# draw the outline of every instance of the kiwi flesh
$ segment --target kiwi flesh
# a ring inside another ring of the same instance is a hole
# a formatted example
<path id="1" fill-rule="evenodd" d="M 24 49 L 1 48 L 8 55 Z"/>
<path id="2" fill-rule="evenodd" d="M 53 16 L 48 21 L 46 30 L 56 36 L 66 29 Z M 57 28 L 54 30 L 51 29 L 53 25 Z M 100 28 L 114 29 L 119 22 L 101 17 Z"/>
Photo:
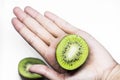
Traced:
<path id="1" fill-rule="evenodd" d="M 88 45 L 85 40 L 81 37 L 77 35 L 72 34 L 68 34 L 70 35 L 65 36 L 58 44 L 56 48 L 56 58 L 58 63 L 63 69 L 68 70 L 74 70 L 78 68 L 84 63 L 85 63 L 86 60 L 88 56 L 89 50 Z"/>
<path id="2" fill-rule="evenodd" d="M 42 76 L 36 73 L 33 73 L 29 71 L 30 66 L 31 66 L 35 64 L 41 64 L 45 65 L 45 64 L 42 60 L 37 58 L 28 57 L 23 59 L 19 62 L 18 67 L 18 71 L 22 79 L 23 80 L 42 80 L 46 79 Z"/>

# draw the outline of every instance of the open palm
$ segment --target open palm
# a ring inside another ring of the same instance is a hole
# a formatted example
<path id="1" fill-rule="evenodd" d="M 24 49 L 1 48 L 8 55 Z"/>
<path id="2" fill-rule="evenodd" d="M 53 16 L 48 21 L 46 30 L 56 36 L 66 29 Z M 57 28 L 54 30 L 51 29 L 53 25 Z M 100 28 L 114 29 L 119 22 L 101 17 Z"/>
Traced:
<path id="1" fill-rule="evenodd" d="M 109 52 L 98 42 L 90 35 L 87 33 L 81 30 L 76 28 L 62 19 L 50 12 L 45 12 L 45 14 L 44 16 L 39 13 L 35 10 L 30 7 L 26 7 L 24 11 L 23 12 L 20 8 L 16 7 L 15 9 L 14 7 L 14 14 L 15 14 L 17 18 L 13 18 L 12 21 L 13 24 L 15 28 L 28 43 L 33 46 L 48 63 L 53 69 L 43 65 L 35 65 L 30 68 L 31 71 L 34 72 L 38 73 L 43 75 L 49 79 L 54 80 L 105 80 L 106 77 L 109 73 L 117 64 L 109 54 Z M 61 68 L 59 66 L 56 61 L 55 54 L 55 50 L 58 43 L 66 34 L 75 34 L 79 35 L 85 39 L 89 46 L 90 50 L 89 56 L 86 62 L 82 67 L 78 69 L 73 72 L 65 71 Z"/>

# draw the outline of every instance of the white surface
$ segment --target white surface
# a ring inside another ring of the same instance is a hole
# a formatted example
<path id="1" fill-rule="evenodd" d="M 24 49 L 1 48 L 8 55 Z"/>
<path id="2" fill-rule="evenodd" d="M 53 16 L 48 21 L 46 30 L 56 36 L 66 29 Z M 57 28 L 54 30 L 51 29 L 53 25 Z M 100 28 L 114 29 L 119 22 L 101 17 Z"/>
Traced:
<path id="1" fill-rule="evenodd" d="M 77 27 L 86 31 L 92 35 L 105 46 L 114 58 L 116 61 L 120 63 L 120 18 L 120 0 L 58 0 L 60 1 L 56 0 L 1 0 L 0 3 L 0 21 L 3 23 L 0 23 L 0 31 L 1 41 L 0 49 L 2 49 L 0 55 L 0 59 L 2 59 L 0 63 L 1 64 L 0 67 L 2 67 L 0 71 L 0 80 L 21 80 L 17 72 L 17 65 L 19 61 L 20 60 L 25 57 L 30 56 L 34 57 L 38 57 L 40 58 L 39 54 L 24 41 L 20 35 L 16 32 L 11 23 L 11 20 L 14 16 L 12 11 L 15 6 L 18 6 L 22 8 L 23 9 L 24 7 L 29 5 L 30 6 L 36 9 L 43 14 L 46 10 L 50 11 L 55 13 L 70 23 Z"/>

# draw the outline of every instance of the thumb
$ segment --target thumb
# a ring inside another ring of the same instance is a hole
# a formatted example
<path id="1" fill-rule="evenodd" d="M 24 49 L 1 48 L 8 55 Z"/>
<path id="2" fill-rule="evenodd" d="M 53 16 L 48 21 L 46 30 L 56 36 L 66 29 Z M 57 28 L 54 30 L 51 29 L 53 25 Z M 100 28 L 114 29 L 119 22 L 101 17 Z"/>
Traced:
<path id="1" fill-rule="evenodd" d="M 38 74 L 42 75 L 51 80 L 63 80 L 64 79 L 64 75 L 57 72 L 52 69 L 51 69 L 48 67 L 44 65 L 35 65 L 31 66 L 29 70 L 32 72 L 38 73 Z"/>

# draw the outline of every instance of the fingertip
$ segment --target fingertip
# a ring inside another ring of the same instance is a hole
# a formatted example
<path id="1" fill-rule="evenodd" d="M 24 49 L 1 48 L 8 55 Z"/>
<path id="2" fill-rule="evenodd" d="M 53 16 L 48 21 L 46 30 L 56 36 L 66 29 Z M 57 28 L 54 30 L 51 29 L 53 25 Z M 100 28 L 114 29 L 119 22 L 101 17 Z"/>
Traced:
<path id="1" fill-rule="evenodd" d="M 11 20 L 11 22 L 13 25 L 16 30 L 16 28 L 17 18 L 15 17 L 14 16 Z"/>
<path id="2" fill-rule="evenodd" d="M 29 69 L 30 72 L 34 72 L 35 68 L 36 70 L 36 65 L 32 65 Z"/>
<path id="3" fill-rule="evenodd" d="M 14 13 L 19 12 L 17 11 L 21 8 L 18 7 L 14 7 L 13 10 Z"/>
<path id="4" fill-rule="evenodd" d="M 27 6 L 24 8 L 24 12 L 31 16 L 32 17 L 37 17 L 35 16 L 39 14 L 40 13 L 36 11 L 36 10 L 29 6 Z"/>
<path id="5" fill-rule="evenodd" d="M 17 18 L 15 17 L 14 16 L 11 20 L 11 23 L 13 24 L 14 28 L 17 22 Z"/>
<path id="6" fill-rule="evenodd" d="M 35 70 L 35 66 L 33 64 L 29 69 L 30 72 L 34 72 Z"/>
<path id="7" fill-rule="evenodd" d="M 13 17 L 11 21 L 14 27 L 17 31 L 21 31 L 20 30 L 23 26 L 23 25 L 15 16 L 14 19 Z"/>
<path id="8" fill-rule="evenodd" d="M 44 16 L 46 16 L 52 13 L 49 11 L 45 11 L 44 14 Z"/>
<path id="9" fill-rule="evenodd" d="M 12 24 L 13 23 L 15 22 L 17 18 L 15 17 L 14 16 L 11 20 Z"/>
<path id="10" fill-rule="evenodd" d="M 45 11 L 44 16 L 48 18 L 53 21 L 53 19 L 56 19 L 57 17 L 58 16 L 53 13 L 49 11 Z"/>
<path id="11" fill-rule="evenodd" d="M 24 11 L 27 11 L 32 8 L 30 6 L 26 6 L 24 9 Z"/>

